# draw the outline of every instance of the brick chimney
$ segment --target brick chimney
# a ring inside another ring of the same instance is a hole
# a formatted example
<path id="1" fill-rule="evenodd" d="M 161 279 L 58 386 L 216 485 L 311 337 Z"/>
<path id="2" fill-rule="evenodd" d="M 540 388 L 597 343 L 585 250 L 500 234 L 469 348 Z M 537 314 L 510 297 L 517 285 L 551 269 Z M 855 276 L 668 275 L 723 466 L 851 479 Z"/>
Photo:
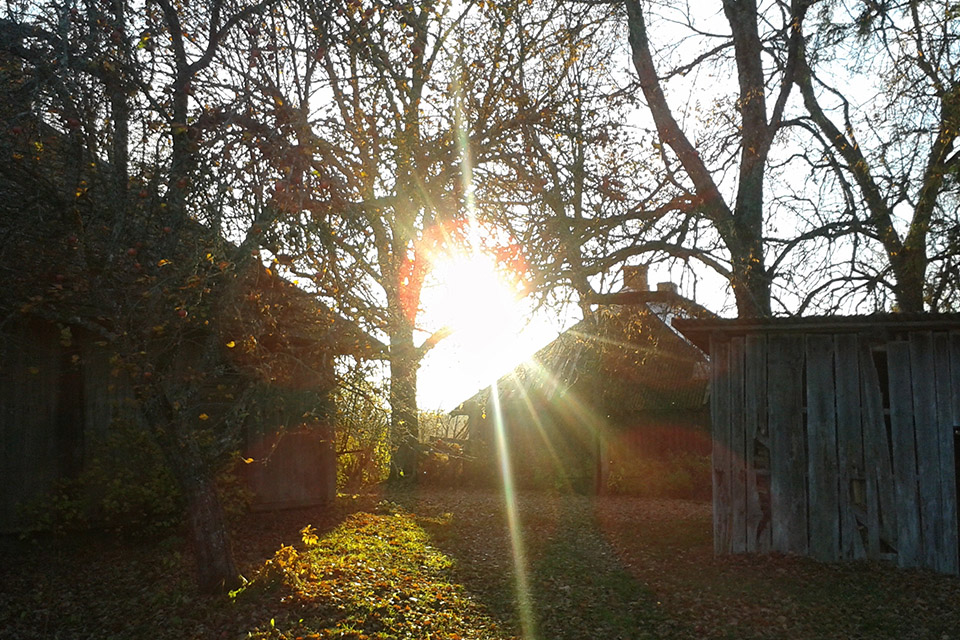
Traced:
<path id="1" fill-rule="evenodd" d="M 657 289 L 658 292 L 666 292 L 675 295 L 679 295 L 678 290 L 678 284 L 668 281 L 659 283 L 658 282 Z"/>
<path id="2" fill-rule="evenodd" d="M 622 269 L 623 279 L 623 291 L 649 291 L 648 278 L 648 265 L 624 265 Z"/>

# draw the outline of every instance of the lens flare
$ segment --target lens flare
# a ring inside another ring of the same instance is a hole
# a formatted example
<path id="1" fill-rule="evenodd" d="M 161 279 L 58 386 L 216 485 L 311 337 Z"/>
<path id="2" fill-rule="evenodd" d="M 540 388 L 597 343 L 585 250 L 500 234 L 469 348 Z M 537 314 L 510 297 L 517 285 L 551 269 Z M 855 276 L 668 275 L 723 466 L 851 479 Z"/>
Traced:
<path id="1" fill-rule="evenodd" d="M 515 585 L 517 597 L 522 636 L 523 638 L 532 640 L 536 638 L 536 634 L 533 615 L 533 605 L 528 582 L 525 556 L 517 513 L 512 470 L 506 439 L 505 427 L 499 399 L 499 390 L 495 382 L 492 386 L 492 398 L 497 447 L 500 464 L 508 526 L 514 563 Z"/>

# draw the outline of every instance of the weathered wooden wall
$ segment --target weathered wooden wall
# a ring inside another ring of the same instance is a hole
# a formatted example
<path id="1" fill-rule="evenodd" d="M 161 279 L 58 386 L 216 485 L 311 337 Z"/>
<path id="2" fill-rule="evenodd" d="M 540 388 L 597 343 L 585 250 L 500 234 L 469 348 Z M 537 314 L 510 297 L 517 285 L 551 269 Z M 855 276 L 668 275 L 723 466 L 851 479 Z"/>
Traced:
<path id="1" fill-rule="evenodd" d="M 883 338 L 866 333 L 760 333 L 729 337 L 715 334 L 711 340 L 714 509 L 714 548 L 719 554 L 772 551 L 801 554 L 828 561 L 865 558 L 894 560 L 902 567 L 925 567 L 946 573 L 959 573 L 954 427 L 960 424 L 960 331 L 913 331 Z"/>

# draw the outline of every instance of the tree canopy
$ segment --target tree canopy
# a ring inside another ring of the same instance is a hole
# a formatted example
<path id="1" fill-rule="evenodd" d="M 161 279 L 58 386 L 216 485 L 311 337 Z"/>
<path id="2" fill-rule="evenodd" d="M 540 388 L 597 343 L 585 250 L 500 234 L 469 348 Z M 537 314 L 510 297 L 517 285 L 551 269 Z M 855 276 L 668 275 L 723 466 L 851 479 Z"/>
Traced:
<path id="1" fill-rule="evenodd" d="M 707 269 L 726 281 L 739 316 L 870 310 L 955 310 L 960 295 L 957 136 L 960 129 L 960 24 L 955 3 L 944 0 L 719 0 L 709 3 L 440 0 L 380 3 L 363 0 L 207 0 L 189 5 L 163 0 L 8 1 L 0 19 L 0 187 L 4 196 L 0 266 L 13 284 L 3 297 L 3 323 L 27 311 L 84 328 L 110 344 L 135 380 L 134 389 L 144 422 L 157 432 L 190 500 L 203 582 L 209 587 L 235 580 L 211 482 L 211 466 L 228 454 L 259 379 L 278 379 L 276 357 L 294 358 L 292 342 L 279 339 L 292 299 L 319 310 L 300 332 L 319 345 L 334 339 L 352 343 L 351 356 L 387 362 L 395 475 L 414 474 L 418 439 L 417 372 L 424 357 L 449 331 L 424 323 L 422 291 L 436 257 L 459 250 L 492 249 L 506 268 L 524 263 L 523 281 L 543 299 L 575 300 L 586 317 L 626 263 L 662 263 L 698 278 Z M 228 391 L 216 388 L 224 348 L 240 348 L 234 365 L 250 375 Z M 212 384 L 232 408 L 212 424 L 199 419 L 202 390 Z M 283 294 L 280 306 L 249 291 L 265 277 Z"/>

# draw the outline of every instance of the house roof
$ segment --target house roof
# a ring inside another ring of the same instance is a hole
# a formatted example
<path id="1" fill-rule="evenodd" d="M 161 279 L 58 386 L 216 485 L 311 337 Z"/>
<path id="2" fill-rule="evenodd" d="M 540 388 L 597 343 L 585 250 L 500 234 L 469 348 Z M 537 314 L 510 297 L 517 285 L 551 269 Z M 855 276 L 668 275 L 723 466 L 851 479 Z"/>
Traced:
<path id="1" fill-rule="evenodd" d="M 668 323 L 673 316 L 704 317 L 710 315 L 708 311 L 673 292 L 630 292 L 614 300 L 633 303 L 602 305 L 594 315 L 577 323 L 497 382 L 501 400 L 517 396 L 535 397 L 548 402 L 563 396 L 575 389 L 578 397 L 603 410 L 606 415 L 696 410 L 702 407 L 706 382 L 706 358 L 703 352 L 672 329 Z M 491 391 L 488 387 L 463 402 L 452 414 L 468 414 L 474 408 L 486 406 Z"/>
<path id="2" fill-rule="evenodd" d="M 719 318 L 705 319 L 677 319 L 672 325 L 701 349 L 709 353 L 711 336 L 727 339 L 750 334 L 801 333 L 846 333 L 914 331 L 956 330 L 960 329 L 960 313 L 939 314 L 929 313 L 878 313 L 866 315 L 748 318 L 726 319 Z"/>

